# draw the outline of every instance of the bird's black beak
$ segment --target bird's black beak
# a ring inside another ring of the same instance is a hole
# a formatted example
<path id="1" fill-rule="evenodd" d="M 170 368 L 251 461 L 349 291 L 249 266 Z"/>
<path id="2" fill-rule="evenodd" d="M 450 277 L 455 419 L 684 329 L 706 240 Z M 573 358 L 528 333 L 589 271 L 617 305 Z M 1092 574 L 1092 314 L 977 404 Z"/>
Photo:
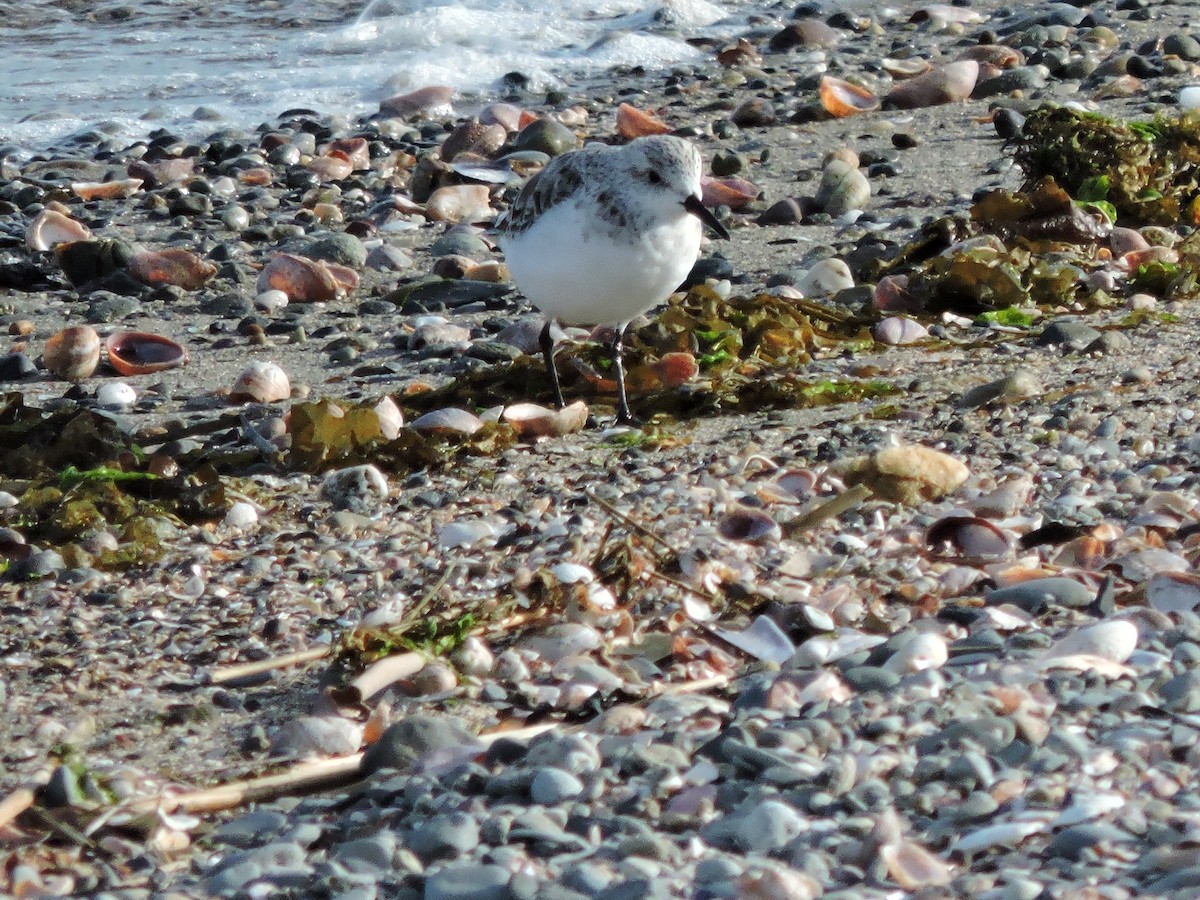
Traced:
<path id="1" fill-rule="evenodd" d="M 730 239 L 730 233 L 708 208 L 704 206 L 700 197 L 696 195 L 689 195 L 683 203 L 684 208 L 690 213 L 694 215 L 715 232 L 721 238 L 726 240 Z"/>

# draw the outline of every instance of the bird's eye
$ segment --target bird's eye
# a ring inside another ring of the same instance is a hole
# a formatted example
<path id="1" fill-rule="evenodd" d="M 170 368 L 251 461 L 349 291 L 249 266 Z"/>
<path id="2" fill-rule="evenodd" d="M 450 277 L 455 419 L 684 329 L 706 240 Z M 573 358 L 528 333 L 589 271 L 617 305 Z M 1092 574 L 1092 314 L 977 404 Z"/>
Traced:
<path id="1" fill-rule="evenodd" d="M 650 170 L 647 174 L 647 179 L 650 184 L 659 185 L 664 183 L 663 176 L 655 170 Z"/>

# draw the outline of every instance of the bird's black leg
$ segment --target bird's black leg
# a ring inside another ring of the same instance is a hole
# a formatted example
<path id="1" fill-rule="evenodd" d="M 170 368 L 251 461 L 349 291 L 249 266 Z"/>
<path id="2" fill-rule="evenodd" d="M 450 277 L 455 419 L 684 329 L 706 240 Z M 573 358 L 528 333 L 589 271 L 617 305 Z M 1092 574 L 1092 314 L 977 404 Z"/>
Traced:
<path id="1" fill-rule="evenodd" d="M 625 372 L 623 362 L 623 340 L 628 323 L 621 323 L 616 328 L 614 337 L 611 345 L 617 385 L 618 395 L 617 424 L 635 424 L 636 421 L 630 412 L 627 399 L 625 380 Z"/>
<path id="2" fill-rule="evenodd" d="M 565 404 L 554 360 L 554 342 L 551 332 L 553 322 L 548 318 L 540 334 L 539 341 L 546 367 L 554 390 L 557 405 L 559 409 L 565 408 Z"/>

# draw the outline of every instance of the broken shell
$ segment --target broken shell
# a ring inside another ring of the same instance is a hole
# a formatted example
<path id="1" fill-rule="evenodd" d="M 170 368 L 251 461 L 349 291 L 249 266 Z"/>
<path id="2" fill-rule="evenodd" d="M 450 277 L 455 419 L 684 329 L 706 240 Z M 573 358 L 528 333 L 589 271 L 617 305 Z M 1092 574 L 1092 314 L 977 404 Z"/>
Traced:
<path id="1" fill-rule="evenodd" d="M 503 103 L 493 103 L 484 107 L 480 112 L 478 118 L 479 122 L 484 125 L 499 124 L 508 132 L 512 133 L 519 130 L 521 117 L 521 109 L 513 104 Z"/>
<path id="2" fill-rule="evenodd" d="M 126 376 L 152 373 L 185 365 L 189 360 L 188 354 L 180 345 L 165 337 L 153 333 L 130 331 L 120 331 L 110 334 L 105 343 L 109 365 L 119 373 Z"/>
<path id="3" fill-rule="evenodd" d="M 1114 619 L 1078 628 L 1048 648 L 1042 657 L 1044 663 L 1054 660 L 1080 655 L 1093 657 L 1117 663 L 1123 663 L 1132 655 L 1137 646 L 1139 634 L 1136 624 L 1128 619 Z"/>
<path id="4" fill-rule="evenodd" d="M 1194 611 L 1200 607 L 1200 576 L 1186 572 L 1161 572 L 1154 575 L 1146 582 L 1144 589 L 1147 604 L 1153 609 L 1166 614 L 1175 614 Z"/>
<path id="5" fill-rule="evenodd" d="M 49 338 L 43 352 L 43 361 L 47 370 L 56 377 L 71 381 L 79 381 L 87 378 L 94 372 L 99 362 L 100 352 L 100 339 L 95 329 L 86 325 L 66 327 Z"/>
<path id="6" fill-rule="evenodd" d="M 351 163 L 354 171 L 362 171 L 369 170 L 371 165 L 368 140 L 361 137 L 351 137 L 334 140 L 322 150 L 326 155 L 335 152 L 340 154 Z"/>
<path id="7" fill-rule="evenodd" d="M 173 285 L 189 291 L 197 290 L 216 274 L 218 267 L 190 251 L 182 248 L 170 248 L 160 251 L 144 251 L 136 253 L 129 262 L 128 271 L 137 279 L 147 285 Z"/>
<path id="8" fill-rule="evenodd" d="M 307 168 L 323 181 L 340 181 L 350 176 L 354 170 L 353 163 L 343 154 L 335 151 L 326 155 L 316 157 L 309 161 Z"/>
<path id="9" fill-rule="evenodd" d="M 826 75 L 820 80 L 819 93 L 822 105 L 832 116 L 839 118 L 847 117 L 878 109 L 881 105 L 879 98 L 865 88 L 841 79 Z"/>
<path id="10" fill-rule="evenodd" d="M 702 190 L 702 202 L 709 207 L 726 206 L 734 210 L 741 209 L 756 199 L 760 192 L 757 186 L 744 179 L 734 177 L 714 178 L 705 176 L 701 178 Z"/>
<path id="11" fill-rule="evenodd" d="M 26 244 L 29 249 L 37 251 L 47 251 L 62 243 L 89 240 L 92 234 L 89 228 L 68 216 L 53 209 L 43 209 L 30 224 L 26 232 Z"/>
<path id="12" fill-rule="evenodd" d="M 1009 69 L 1025 64 L 1025 55 L 1018 50 L 1003 45 L 993 44 L 981 44 L 964 49 L 957 57 L 957 61 L 969 60 L 1003 69 Z"/>
<path id="13" fill-rule="evenodd" d="M 885 669 L 900 674 L 910 674 L 929 669 L 940 668 L 948 659 L 948 648 L 946 640 L 940 635 L 933 633 L 920 633 L 913 636 L 885 662 Z"/>
<path id="14" fill-rule="evenodd" d="M 517 434 L 524 438 L 534 438 L 560 436 L 576 432 L 583 428 L 588 414 L 588 406 L 582 401 L 576 401 L 560 410 L 553 410 L 531 403 L 521 403 L 506 407 L 503 412 L 501 418 L 512 427 Z"/>
<path id="15" fill-rule="evenodd" d="M 920 58 L 913 57 L 904 59 L 886 58 L 881 61 L 881 66 L 894 80 L 902 80 L 918 76 L 930 70 L 932 66 L 928 61 Z"/>
<path id="16" fill-rule="evenodd" d="M 490 205 L 490 192 L 486 185 L 455 185 L 438 188 L 429 196 L 425 206 L 425 214 L 432 221 L 457 222 L 479 222 L 491 220 L 495 215 L 495 211 Z"/>
<path id="17" fill-rule="evenodd" d="M 399 434 L 404 423 L 402 411 L 390 397 L 385 396 L 372 408 L 377 416 L 380 432 L 386 440 L 394 440 Z"/>
<path id="18" fill-rule="evenodd" d="M 288 399 L 291 395 L 291 387 L 289 378 L 282 368 L 275 363 L 262 361 L 253 361 L 240 373 L 230 392 L 230 399 L 235 402 L 248 402 L 269 403 Z"/>
<path id="19" fill-rule="evenodd" d="M 107 199 L 119 199 L 128 198 L 142 189 L 143 182 L 140 177 L 106 182 L 81 182 L 71 184 L 71 189 L 74 194 L 84 200 Z"/>
<path id="20" fill-rule="evenodd" d="M 961 60 L 941 66 L 893 87 L 885 99 L 886 104 L 891 107 L 910 109 L 944 104 L 963 100 L 969 97 L 974 89 L 979 73 L 979 63 L 973 60 Z"/>
<path id="21" fill-rule="evenodd" d="M 335 276 L 331 264 L 286 253 L 277 253 L 261 271 L 257 283 L 257 290 L 260 294 L 269 290 L 279 290 L 285 293 L 290 301 L 301 302 L 317 302 L 335 299 L 344 289 Z"/>
<path id="22" fill-rule="evenodd" d="M 921 302 L 908 290 L 909 280 L 908 275 L 886 275 L 877 283 L 874 293 L 873 304 L 876 309 L 883 311 L 900 312 L 900 311 L 915 312 L 920 310 L 922 306 Z"/>
<path id="23" fill-rule="evenodd" d="M 618 107 L 616 118 L 616 125 L 618 133 L 625 138 L 630 139 L 650 135 L 670 133 L 673 128 L 650 112 L 641 110 L 627 103 L 621 103 Z"/>

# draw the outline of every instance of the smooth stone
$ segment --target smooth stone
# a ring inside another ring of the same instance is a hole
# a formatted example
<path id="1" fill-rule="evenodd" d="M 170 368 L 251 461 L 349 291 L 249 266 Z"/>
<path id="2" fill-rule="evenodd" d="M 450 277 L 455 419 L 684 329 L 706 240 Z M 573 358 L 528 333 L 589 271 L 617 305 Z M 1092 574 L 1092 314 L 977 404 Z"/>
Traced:
<path id="1" fill-rule="evenodd" d="M 0 381 L 15 381 L 24 379 L 37 374 L 37 368 L 33 361 L 27 354 L 19 352 L 12 352 L 0 355 Z"/>
<path id="2" fill-rule="evenodd" d="M 403 271 L 411 268 L 414 264 L 412 256 L 401 249 L 387 244 L 383 244 L 370 250 L 365 263 L 366 268 L 378 271 Z"/>
<path id="3" fill-rule="evenodd" d="M 322 260 L 359 269 L 365 265 L 368 257 L 367 249 L 359 238 L 347 233 L 337 233 L 325 237 L 310 244 L 300 252 L 309 259 Z"/>
<path id="4" fill-rule="evenodd" d="M 1043 852 L 1046 858 L 1059 857 L 1075 861 L 1084 857 L 1085 852 L 1102 843 L 1126 843 L 1134 840 L 1133 836 L 1111 825 L 1100 823 L 1084 824 L 1068 827 L 1058 834 L 1048 843 Z"/>
<path id="5" fill-rule="evenodd" d="M 1158 693 L 1168 708 L 1177 713 L 1194 713 L 1200 710 L 1200 672 L 1189 671 L 1167 680 L 1159 689 Z"/>
<path id="6" fill-rule="evenodd" d="M 380 831 L 374 835 L 347 842 L 339 845 L 330 851 L 330 857 L 353 872 L 383 873 L 391 871 L 394 867 L 394 856 L 398 843 L 395 833 L 391 831 Z"/>
<path id="7" fill-rule="evenodd" d="M 404 719 L 387 728 L 377 742 L 369 747 L 364 755 L 361 766 L 363 774 L 370 774 L 383 768 L 408 769 L 425 754 L 441 750 L 464 750 L 478 745 L 475 735 L 455 719 L 418 714 Z"/>
<path id="8" fill-rule="evenodd" d="M 433 816 L 421 822 L 406 840 L 407 846 L 425 862 L 466 854 L 478 846 L 480 839 L 480 826 L 476 819 L 462 811 Z"/>
<path id="9" fill-rule="evenodd" d="M 748 801 L 732 813 L 705 825 L 701 830 L 701 835 L 707 842 L 721 849 L 736 850 L 755 853 L 768 853 L 780 849 L 797 836 L 805 827 L 805 818 L 791 806 L 776 800 L 767 800 L 762 802 Z"/>
<path id="10" fill-rule="evenodd" d="M 1035 579 L 985 593 L 985 603 L 990 606 L 1010 604 L 1031 612 L 1038 612 L 1048 607 L 1087 608 L 1095 598 L 1094 592 L 1087 586 L 1072 578 L 1060 576 Z"/>
<path id="11" fill-rule="evenodd" d="M 542 118 L 531 123 L 519 132 L 514 142 L 514 149 L 518 151 L 534 151 L 541 152 L 553 157 L 575 149 L 578 145 L 578 138 L 571 129 L 552 119 Z"/>
<path id="12" fill-rule="evenodd" d="M 460 256 L 475 261 L 491 259 L 491 251 L 487 244 L 477 235 L 461 231 L 452 231 L 442 235 L 434 241 L 429 250 L 431 257 Z"/>
<path id="13" fill-rule="evenodd" d="M 900 683 L 900 676 L 896 673 L 877 666 L 860 665 L 849 668 L 842 672 L 842 676 L 856 693 L 877 692 L 885 692 L 893 691 Z"/>
<path id="14" fill-rule="evenodd" d="M 429 876 L 425 881 L 423 900 L 509 900 L 514 896 L 509 889 L 510 873 L 499 865 L 470 863 L 448 866 Z"/>
<path id="15" fill-rule="evenodd" d="M 276 835 L 286 827 L 289 819 L 283 813 L 270 809 L 259 809 L 224 824 L 212 833 L 212 841 L 240 847 L 259 842 L 264 838 Z"/>
<path id="16" fill-rule="evenodd" d="M 94 294 L 89 301 L 85 319 L 90 324 L 101 324 L 114 322 L 142 313 L 142 304 L 132 297 L 115 294 L 105 291 Z"/>
<path id="17" fill-rule="evenodd" d="M 957 404 L 959 408 L 971 409 L 980 407 L 996 401 L 1007 404 L 1017 402 L 1041 395 L 1044 391 L 1040 381 L 1032 372 L 1021 370 L 1000 379 L 970 389 L 961 396 Z"/>
<path id="18" fill-rule="evenodd" d="M 998 136 L 1005 140 L 1012 140 L 1020 137 L 1027 118 L 1016 110 L 1009 108 L 1002 108 L 995 111 L 993 118 L 993 125 Z"/>
<path id="19" fill-rule="evenodd" d="M 1083 322 L 1071 320 L 1060 320 L 1049 323 L 1034 342 L 1038 345 L 1043 346 L 1065 345 L 1070 349 L 1077 352 L 1083 350 L 1103 334 L 1099 330 Z"/>
<path id="20" fill-rule="evenodd" d="M 549 806 L 554 806 L 576 797 L 584 792 L 584 783 L 572 773 L 556 768 L 541 768 L 536 771 L 530 784 L 530 795 L 533 802 Z"/>
<path id="21" fill-rule="evenodd" d="M 5 572 L 8 581 L 21 581 L 52 577 L 66 569 L 65 559 L 56 550 L 36 550 L 23 559 L 14 561 Z"/>
<path id="22" fill-rule="evenodd" d="M 1008 95 L 1015 91 L 1031 91 L 1044 88 L 1048 82 L 1049 73 L 1044 65 L 1032 65 L 1006 70 L 994 77 L 984 80 L 977 84 L 972 92 L 972 98 L 981 99 L 999 95 Z"/>

